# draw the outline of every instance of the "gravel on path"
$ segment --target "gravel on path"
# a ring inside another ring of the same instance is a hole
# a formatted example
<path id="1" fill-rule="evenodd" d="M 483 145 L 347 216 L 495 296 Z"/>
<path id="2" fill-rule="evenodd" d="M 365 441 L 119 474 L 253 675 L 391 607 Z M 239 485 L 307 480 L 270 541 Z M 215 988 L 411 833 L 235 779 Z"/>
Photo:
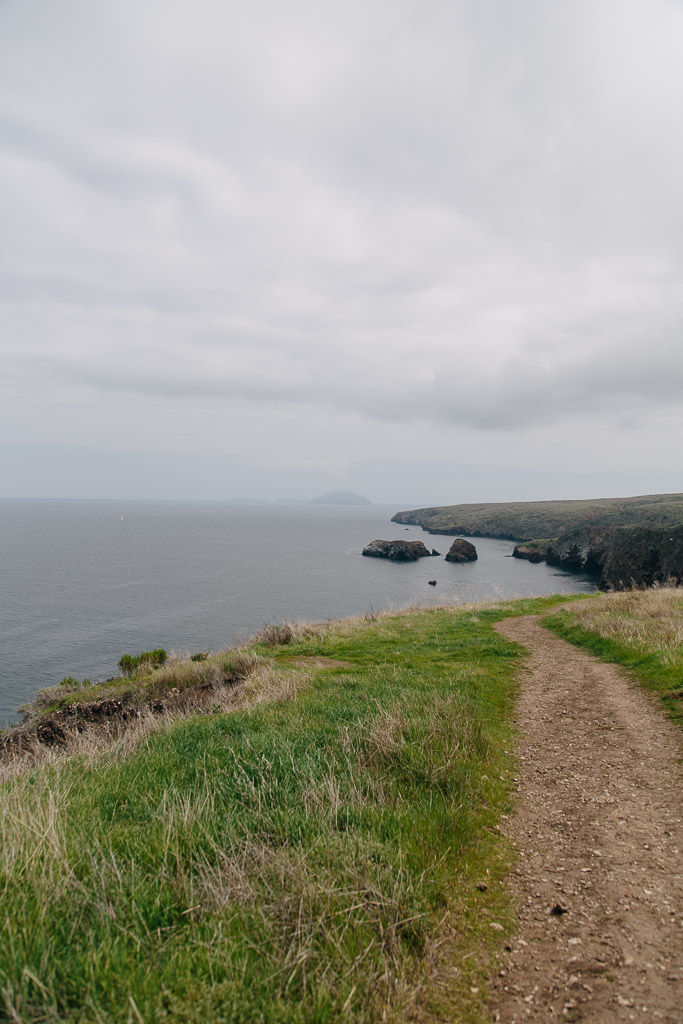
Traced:
<path id="1" fill-rule="evenodd" d="M 510 880 L 519 908 L 519 932 L 500 959 L 491 1005 L 492 1018 L 503 1023 L 575 1021 L 603 1023 L 646 1021 L 683 1024 L 683 782 L 681 734 L 649 696 L 619 668 L 598 661 L 543 628 L 536 617 L 506 619 L 496 626 L 502 635 L 523 645 L 529 655 L 518 710 L 520 770 L 516 811 L 504 824 L 520 855 Z"/>

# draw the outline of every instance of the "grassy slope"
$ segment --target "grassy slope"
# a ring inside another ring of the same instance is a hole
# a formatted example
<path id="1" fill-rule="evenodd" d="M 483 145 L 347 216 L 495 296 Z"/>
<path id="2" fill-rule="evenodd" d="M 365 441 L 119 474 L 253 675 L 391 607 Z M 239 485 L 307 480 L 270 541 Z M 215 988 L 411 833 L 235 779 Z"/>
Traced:
<path id="1" fill-rule="evenodd" d="M 504 933 L 489 926 L 509 913 L 503 888 L 494 881 L 505 860 L 494 825 L 510 800 L 510 718 L 520 651 L 493 632 L 491 623 L 506 614 L 548 609 L 553 598 L 480 611 L 416 611 L 363 623 L 341 623 L 281 648 L 259 648 L 286 673 L 299 657 L 335 659 L 328 666 L 305 663 L 313 678 L 294 699 L 237 712 L 196 716 L 160 730 L 127 755 L 60 758 L 4 782 L 0 815 L 1 869 L 0 983 L 6 1020 L 63 1022 L 310 1022 L 432 1019 L 431 1011 L 464 1021 L 480 1020 L 482 956 Z M 474 884 L 484 876 L 491 883 L 484 893 Z"/>
<path id="2" fill-rule="evenodd" d="M 577 604 L 570 609 L 552 614 L 543 623 L 562 637 L 586 649 L 603 660 L 621 665 L 632 671 L 638 680 L 659 696 L 671 717 L 683 725 L 683 589 L 656 588 L 648 591 L 631 591 L 609 594 Z"/>
<path id="3" fill-rule="evenodd" d="M 520 540 L 548 537 L 553 538 L 572 528 L 588 524 L 592 525 L 664 527 L 683 523 L 683 494 L 666 495 L 650 495 L 626 498 L 510 503 L 467 504 L 430 508 L 398 513 L 394 518 L 398 522 L 415 523 L 430 531 L 436 532 L 499 536 Z"/>
<path id="4" fill-rule="evenodd" d="M 511 805 L 511 718 L 521 651 L 493 632 L 492 623 L 505 615 L 547 612 L 567 596 L 473 609 L 417 611 L 297 633 L 287 646 L 257 648 L 259 671 L 293 677 L 304 667 L 311 677 L 293 699 L 227 714 L 216 711 L 163 727 L 135 748 L 54 760 L 4 783 L 0 808 L 0 922 L 0 1020 L 68 1022 L 302 1022 L 450 1019 L 473 1023 L 487 1018 L 483 1006 L 487 955 L 503 938 L 513 916 L 501 878 L 508 855 L 495 830 L 498 817 Z M 586 598 L 546 619 L 560 634 L 605 658 L 628 665 L 674 709 L 681 708 L 683 599 L 680 590 Z"/>

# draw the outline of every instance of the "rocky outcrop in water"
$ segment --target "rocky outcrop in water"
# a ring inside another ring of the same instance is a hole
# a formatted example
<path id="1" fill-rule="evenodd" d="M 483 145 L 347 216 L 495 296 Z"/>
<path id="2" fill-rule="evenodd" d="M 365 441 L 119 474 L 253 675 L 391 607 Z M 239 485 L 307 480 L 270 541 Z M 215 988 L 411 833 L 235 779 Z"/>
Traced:
<path id="1" fill-rule="evenodd" d="M 512 556 L 519 559 L 523 559 L 535 564 L 539 563 L 545 559 L 547 550 L 547 546 L 537 546 L 534 544 L 518 544 L 513 548 Z"/>
<path id="2" fill-rule="evenodd" d="M 424 557 L 430 557 L 430 552 L 421 541 L 387 540 L 377 539 L 366 546 L 361 553 L 365 556 L 383 558 L 395 561 L 414 561 Z"/>
<path id="3" fill-rule="evenodd" d="M 470 542 L 461 538 L 454 540 L 449 551 L 445 557 L 447 561 L 460 563 L 473 561 L 478 559 L 476 547 Z"/>

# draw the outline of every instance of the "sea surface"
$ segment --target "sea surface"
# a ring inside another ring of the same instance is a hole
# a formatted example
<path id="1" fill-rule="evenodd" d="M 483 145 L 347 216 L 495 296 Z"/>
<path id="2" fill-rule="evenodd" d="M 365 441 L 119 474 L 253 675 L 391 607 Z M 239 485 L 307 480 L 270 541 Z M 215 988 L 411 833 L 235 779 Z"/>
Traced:
<path id="1" fill-rule="evenodd" d="M 18 719 L 17 709 L 41 688 L 57 684 L 65 675 L 96 680 L 115 675 L 120 655 L 158 647 L 181 652 L 217 650 L 246 638 L 264 623 L 291 620 L 315 621 L 376 611 L 417 602 L 431 604 L 594 590 L 592 578 L 510 558 L 513 542 L 477 538 L 478 562 L 457 566 L 437 557 L 404 564 L 361 557 L 362 546 L 374 539 L 421 539 L 445 555 L 452 539 L 389 522 L 397 508 L 321 506 L 233 506 L 228 504 L 102 501 L 44 501 L 0 499 L 0 727 Z"/>

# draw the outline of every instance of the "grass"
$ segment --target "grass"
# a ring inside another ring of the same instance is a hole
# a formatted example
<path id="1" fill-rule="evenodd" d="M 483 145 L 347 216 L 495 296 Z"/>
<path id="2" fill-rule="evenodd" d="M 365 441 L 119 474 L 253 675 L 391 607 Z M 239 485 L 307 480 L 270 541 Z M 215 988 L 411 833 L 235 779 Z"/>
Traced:
<path id="1" fill-rule="evenodd" d="M 661 587 L 643 591 L 637 590 L 606 594 L 579 603 L 544 619 L 544 624 L 566 639 L 582 647 L 603 660 L 621 665 L 633 672 L 637 679 L 660 698 L 670 716 L 683 726 L 683 589 Z"/>
<path id="2" fill-rule="evenodd" d="M 113 699 L 121 700 L 131 707 L 143 708 L 167 697 L 170 693 L 199 688 L 217 687 L 224 684 L 228 685 L 246 678 L 256 667 L 259 658 L 252 652 L 236 649 L 209 655 L 200 661 L 189 657 L 173 655 L 160 667 L 143 661 L 136 671 L 98 683 L 80 683 L 76 680 L 64 680 L 60 685 L 40 691 L 33 702 L 22 709 L 29 720 L 35 716 L 65 709 L 75 704 Z"/>
<path id="3" fill-rule="evenodd" d="M 209 705 L 156 716 L 142 714 L 113 739 L 104 732 L 84 732 L 66 748 L 18 758 L 7 766 L 0 804 L 0 1020 L 52 1024 L 267 1024 L 309 1024 L 456 1021 L 474 1024 L 490 1019 L 485 1002 L 493 955 L 514 928 L 514 911 L 504 880 L 512 855 L 498 833 L 499 818 L 511 810 L 515 739 L 512 718 L 523 651 L 494 632 L 493 623 L 511 615 L 544 614 L 546 625 L 601 657 L 627 665 L 676 712 L 681 708 L 681 590 L 658 590 L 574 598 L 559 596 L 486 606 L 419 609 L 319 625 L 267 625 L 248 646 L 195 661 L 177 658 L 119 683 L 145 695 L 193 692 L 201 679 L 214 685 Z M 241 666 L 240 678 L 225 686 L 225 665 Z"/>
<path id="4" fill-rule="evenodd" d="M 113 744 L 82 746 L 30 766 L 26 763 L 2 784 L 0 899 L 0 1020 L 62 1024 L 171 1021 L 185 1024 L 283 1022 L 484 1020 L 486 959 L 510 927 L 511 909 L 501 878 L 509 857 L 496 832 L 500 815 L 511 808 L 512 718 L 521 650 L 493 632 L 492 623 L 505 615 L 545 611 L 565 597 L 473 609 L 429 609 L 310 627 L 267 628 L 242 655 L 253 659 L 254 671 L 231 693 L 232 713 L 219 700 L 201 715 L 136 724 Z M 180 675 L 205 669 L 209 660 L 175 665 Z"/>

